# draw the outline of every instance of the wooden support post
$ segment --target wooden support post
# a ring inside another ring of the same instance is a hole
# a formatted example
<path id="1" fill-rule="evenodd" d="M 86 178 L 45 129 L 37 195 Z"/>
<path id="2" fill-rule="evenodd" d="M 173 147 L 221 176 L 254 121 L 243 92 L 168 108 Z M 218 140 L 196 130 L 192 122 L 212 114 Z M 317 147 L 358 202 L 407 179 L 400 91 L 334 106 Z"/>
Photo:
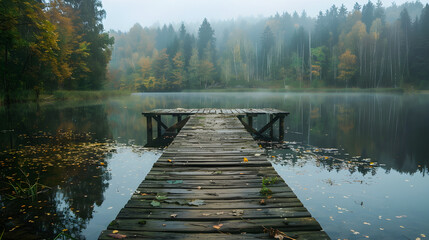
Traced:
<path id="1" fill-rule="evenodd" d="M 152 116 L 146 116 L 147 122 L 147 143 L 148 143 L 152 142 L 153 138 L 152 125 Z"/>
<path id="2" fill-rule="evenodd" d="M 273 139 L 274 135 L 274 125 L 271 125 L 270 130 L 270 138 Z M 270 122 L 273 121 L 274 116 L 273 115 L 273 114 L 268 115 L 270 116 Z"/>
<path id="3" fill-rule="evenodd" d="M 249 115 L 247 116 L 248 118 L 248 123 L 249 127 L 253 128 L 253 116 Z"/>
<path id="4" fill-rule="evenodd" d="M 157 121 L 157 138 L 159 138 L 162 134 L 162 120 L 161 115 L 159 115 L 155 118 Z"/>
<path id="5" fill-rule="evenodd" d="M 182 115 L 177 115 L 177 123 L 180 123 L 182 120 Z M 177 131 L 177 133 L 181 130 L 179 129 L 175 130 Z"/>
<path id="6" fill-rule="evenodd" d="M 281 117 L 280 115 L 279 124 L 279 141 L 282 142 L 284 141 L 284 123 L 285 117 L 283 114 Z"/>

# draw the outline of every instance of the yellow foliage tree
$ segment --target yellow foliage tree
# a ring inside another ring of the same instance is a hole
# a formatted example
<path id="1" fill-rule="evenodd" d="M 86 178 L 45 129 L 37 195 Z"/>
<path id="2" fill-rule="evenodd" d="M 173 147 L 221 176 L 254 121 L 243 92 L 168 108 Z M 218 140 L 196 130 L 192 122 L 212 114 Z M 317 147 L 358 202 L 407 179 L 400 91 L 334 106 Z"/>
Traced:
<path id="1" fill-rule="evenodd" d="M 347 49 L 339 58 L 339 66 L 338 64 L 339 74 L 338 79 L 339 79 L 346 82 L 346 87 L 348 87 L 348 81 L 353 78 L 356 73 L 357 69 L 356 62 L 357 64 L 357 57 L 353 54 L 352 54 L 350 50 Z"/>

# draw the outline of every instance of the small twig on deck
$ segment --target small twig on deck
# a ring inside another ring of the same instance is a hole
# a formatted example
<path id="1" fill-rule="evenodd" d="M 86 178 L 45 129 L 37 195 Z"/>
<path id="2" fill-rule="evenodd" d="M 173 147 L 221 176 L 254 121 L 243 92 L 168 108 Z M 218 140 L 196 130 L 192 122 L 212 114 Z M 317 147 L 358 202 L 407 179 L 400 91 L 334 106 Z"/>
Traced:
<path id="1" fill-rule="evenodd" d="M 289 236 L 285 233 L 277 229 L 272 228 L 268 229 L 263 226 L 262 227 L 264 228 L 264 232 L 267 233 L 269 233 L 269 236 L 273 238 L 283 239 L 284 238 L 292 240 L 296 240 L 296 239 Z"/>

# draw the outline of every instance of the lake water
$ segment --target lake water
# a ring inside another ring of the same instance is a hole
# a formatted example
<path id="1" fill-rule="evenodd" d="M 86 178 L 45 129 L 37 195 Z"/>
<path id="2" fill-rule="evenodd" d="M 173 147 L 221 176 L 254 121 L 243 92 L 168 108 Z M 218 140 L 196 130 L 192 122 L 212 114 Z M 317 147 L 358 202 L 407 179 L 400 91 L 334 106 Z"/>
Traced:
<path id="1" fill-rule="evenodd" d="M 292 113 L 286 119 L 286 139 L 289 149 L 266 150 L 276 169 L 332 239 L 426 239 L 429 235 L 429 180 L 427 176 L 429 163 L 429 95 L 334 93 L 257 93 L 162 93 L 136 94 L 126 97 L 90 102 L 63 102 L 36 104 L 19 104 L 0 109 L 0 230 L 5 232 L 4 239 L 66 238 L 70 236 L 80 239 L 96 239 L 101 231 L 112 221 L 143 179 L 162 152 L 144 148 L 146 141 L 146 122 L 141 112 L 157 108 L 277 108 Z M 25 190 L 36 183 L 40 184 L 35 197 Z M 269 120 L 265 117 L 258 117 L 253 125 L 259 128 Z M 164 118 L 169 125 L 173 124 L 173 118 Z"/>

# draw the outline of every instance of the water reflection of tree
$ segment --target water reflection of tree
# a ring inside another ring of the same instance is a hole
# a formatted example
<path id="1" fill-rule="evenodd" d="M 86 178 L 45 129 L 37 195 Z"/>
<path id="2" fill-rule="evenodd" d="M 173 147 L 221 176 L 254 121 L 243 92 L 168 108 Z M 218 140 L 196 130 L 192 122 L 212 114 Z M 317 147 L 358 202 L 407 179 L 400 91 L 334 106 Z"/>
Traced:
<path id="1" fill-rule="evenodd" d="M 371 159 L 385 165 L 384 168 L 388 169 L 392 168 L 398 171 L 407 173 L 422 172 L 429 167 L 429 159 L 426 147 L 429 137 L 429 126 L 426 122 L 429 118 L 429 113 L 422 110 L 428 108 L 428 101 L 418 97 L 407 97 L 399 95 L 356 94 L 351 96 L 337 95 L 321 97 L 306 96 L 292 99 L 292 103 L 286 104 L 292 113 L 288 118 L 287 122 L 291 133 L 286 136 L 290 139 L 299 141 L 320 147 L 333 147 L 337 146 L 343 148 L 352 156 L 360 156 Z M 358 171 L 366 174 L 373 170 L 359 167 Z M 297 131 L 303 134 L 292 134 Z M 421 100 L 416 102 L 416 98 Z"/>
<path id="2" fill-rule="evenodd" d="M 30 181 L 34 182 L 36 178 L 40 178 L 39 183 L 51 187 L 50 191 L 38 195 L 37 201 L 33 202 L 29 199 L 7 200 L 1 191 L 1 204 L 6 207 L 0 210 L 0 225 L 6 226 L 5 239 L 38 239 L 42 238 L 53 239 L 64 229 L 68 229 L 65 233 L 81 239 L 80 233 L 93 216 L 93 209 L 95 205 L 101 205 L 104 200 L 104 193 L 111 177 L 107 169 L 107 164 L 106 160 L 109 156 L 108 148 L 103 144 L 94 143 L 96 139 L 110 138 L 110 131 L 108 127 L 106 113 L 102 105 L 97 105 L 72 108 L 55 108 L 31 107 L 34 105 L 18 105 L 12 112 L 11 124 L 16 131 L 14 135 L 16 143 L 13 147 L 20 151 L 10 151 L 16 155 L 4 154 L 0 156 L 1 167 L 0 172 L 0 181 L 7 182 L 6 176 L 19 176 L 19 168 L 30 175 Z M 10 232 L 16 226 L 20 227 Z"/>

